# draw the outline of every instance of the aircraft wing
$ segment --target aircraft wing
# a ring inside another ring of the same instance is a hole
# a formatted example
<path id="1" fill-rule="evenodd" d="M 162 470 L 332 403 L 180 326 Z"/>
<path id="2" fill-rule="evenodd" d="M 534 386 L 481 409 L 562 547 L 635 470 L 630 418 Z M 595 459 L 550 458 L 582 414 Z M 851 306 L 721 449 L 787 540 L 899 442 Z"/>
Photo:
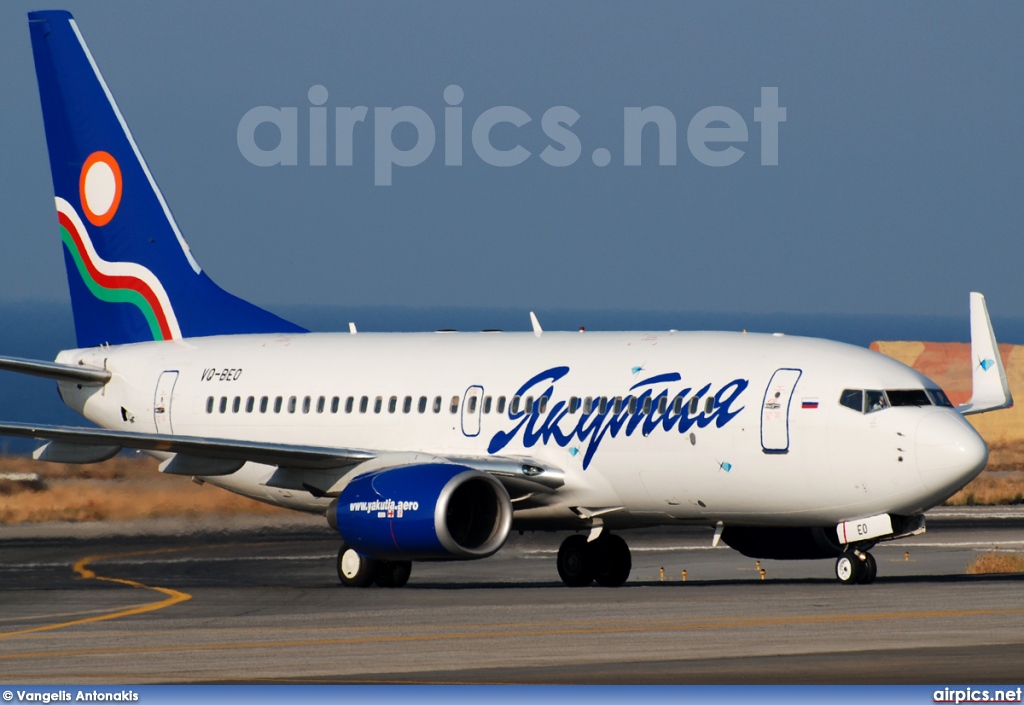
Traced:
<path id="1" fill-rule="evenodd" d="M 213 438 L 109 430 L 98 428 L 0 423 L 0 435 L 49 441 L 32 453 L 35 459 L 49 462 L 90 463 L 109 459 L 124 449 L 167 452 L 177 454 L 160 464 L 161 473 L 197 476 L 220 476 L 232 474 L 248 462 L 277 466 L 278 470 L 266 484 L 270 486 L 311 491 L 319 496 L 334 496 L 331 488 L 351 467 L 372 459 L 387 465 L 391 453 L 378 453 L 361 449 L 346 449 Z M 491 474 L 502 483 L 513 497 L 554 492 L 564 484 L 564 472 L 560 469 L 517 458 L 448 456 L 448 460 Z M 394 462 L 401 465 L 405 460 L 399 453 Z"/>
<path id="2" fill-rule="evenodd" d="M 1008 408 L 1014 405 L 984 297 L 981 293 L 971 292 L 970 298 L 971 352 L 973 369 L 972 376 L 972 397 L 968 402 L 956 408 L 963 414 L 967 415 Z"/>
<path id="3" fill-rule="evenodd" d="M 179 454 L 160 469 L 171 474 L 206 475 L 226 475 L 235 471 L 248 461 L 298 469 L 332 469 L 356 464 L 376 457 L 375 453 L 357 449 L 345 449 L 211 438 L 129 432 L 93 428 L 3 423 L 0 427 L 0 435 L 51 441 L 33 453 L 36 459 L 63 462 L 95 462 L 111 457 L 124 448 L 151 451 L 160 451 Z"/>

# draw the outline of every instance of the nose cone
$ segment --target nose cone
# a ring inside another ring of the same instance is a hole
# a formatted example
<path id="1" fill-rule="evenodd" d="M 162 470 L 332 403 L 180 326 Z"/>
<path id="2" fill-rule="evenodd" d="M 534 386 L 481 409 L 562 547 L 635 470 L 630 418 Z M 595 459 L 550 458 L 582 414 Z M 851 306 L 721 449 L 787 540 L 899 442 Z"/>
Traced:
<path id="1" fill-rule="evenodd" d="M 921 421 L 916 432 L 917 459 L 922 480 L 928 489 L 945 497 L 954 493 L 981 472 L 988 460 L 988 448 L 984 441 L 969 423 L 957 412 L 950 410 L 941 410 L 930 414 Z"/>

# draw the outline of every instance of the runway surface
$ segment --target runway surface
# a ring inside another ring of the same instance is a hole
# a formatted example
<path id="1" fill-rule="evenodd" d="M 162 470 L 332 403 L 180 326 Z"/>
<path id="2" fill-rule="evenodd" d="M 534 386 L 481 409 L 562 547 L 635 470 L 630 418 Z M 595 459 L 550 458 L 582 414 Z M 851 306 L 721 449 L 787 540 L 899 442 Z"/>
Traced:
<path id="1" fill-rule="evenodd" d="M 752 561 L 725 547 L 712 549 L 710 529 L 623 532 L 634 553 L 630 581 L 619 589 L 563 587 L 556 576 L 555 557 L 561 534 L 515 535 L 497 556 L 474 563 L 415 563 L 410 584 L 402 589 L 344 589 L 338 585 L 334 564 L 338 540 L 320 519 L 300 517 L 279 526 L 167 522 L 120 525 L 62 525 L 0 528 L 0 681 L 10 683 L 264 682 L 593 683 L 995 683 L 1020 685 L 1024 679 L 1024 576 L 966 576 L 965 567 L 980 552 L 993 549 L 1024 552 L 1024 511 L 967 509 L 934 511 L 926 535 L 875 547 L 879 578 L 871 586 L 842 586 L 832 578 L 832 561 L 789 562 L 763 561 L 764 581 Z"/>

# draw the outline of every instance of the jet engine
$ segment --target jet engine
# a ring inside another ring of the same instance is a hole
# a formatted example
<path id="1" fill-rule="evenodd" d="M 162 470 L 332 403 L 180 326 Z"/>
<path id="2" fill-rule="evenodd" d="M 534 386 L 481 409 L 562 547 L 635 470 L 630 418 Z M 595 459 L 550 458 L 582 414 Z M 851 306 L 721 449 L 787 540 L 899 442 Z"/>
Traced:
<path id="1" fill-rule="evenodd" d="M 357 477 L 346 486 L 327 512 L 328 521 L 341 535 L 346 544 L 362 555 L 385 560 L 452 560 L 485 558 L 499 550 L 507 538 L 511 526 L 512 508 L 508 494 L 500 482 L 489 474 L 461 465 L 445 463 L 432 463 L 402 466 L 373 471 Z"/>

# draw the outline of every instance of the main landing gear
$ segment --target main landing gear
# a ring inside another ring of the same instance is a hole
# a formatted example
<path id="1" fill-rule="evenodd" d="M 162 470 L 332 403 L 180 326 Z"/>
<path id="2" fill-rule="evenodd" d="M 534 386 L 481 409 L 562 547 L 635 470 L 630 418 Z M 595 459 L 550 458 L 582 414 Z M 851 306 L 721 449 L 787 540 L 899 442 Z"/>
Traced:
<path id="1" fill-rule="evenodd" d="M 835 568 L 836 576 L 842 584 L 870 584 L 875 580 L 877 573 L 877 565 L 873 556 L 865 551 L 849 549 L 838 557 Z"/>
<path id="2" fill-rule="evenodd" d="M 402 587 L 408 582 L 411 572 L 411 561 L 387 561 L 371 559 L 358 553 L 347 545 L 343 543 L 339 551 L 337 562 L 338 576 L 343 586 L 363 588 L 375 584 L 381 587 Z"/>
<path id="3" fill-rule="evenodd" d="M 572 587 L 585 587 L 596 581 L 600 586 L 615 587 L 622 585 L 627 579 L 631 570 L 631 555 L 627 544 L 620 536 L 609 534 L 604 534 L 590 543 L 584 535 L 573 535 L 564 540 L 558 552 L 557 565 L 559 576 L 566 585 Z"/>

